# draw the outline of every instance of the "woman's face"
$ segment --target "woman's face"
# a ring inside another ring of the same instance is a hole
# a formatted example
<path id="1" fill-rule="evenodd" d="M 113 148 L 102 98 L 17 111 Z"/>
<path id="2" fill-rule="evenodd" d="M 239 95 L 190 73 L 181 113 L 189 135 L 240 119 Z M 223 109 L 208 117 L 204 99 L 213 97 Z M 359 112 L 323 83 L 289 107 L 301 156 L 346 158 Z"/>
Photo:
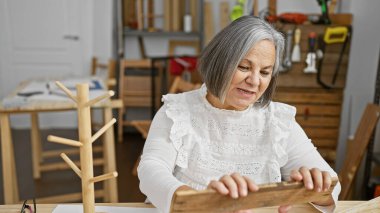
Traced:
<path id="1" fill-rule="evenodd" d="M 270 83 L 275 62 L 275 47 L 272 41 L 266 40 L 262 40 L 255 44 L 239 64 L 231 82 L 223 107 L 224 109 L 243 110 L 247 108 L 250 104 L 254 103 L 264 94 Z"/>

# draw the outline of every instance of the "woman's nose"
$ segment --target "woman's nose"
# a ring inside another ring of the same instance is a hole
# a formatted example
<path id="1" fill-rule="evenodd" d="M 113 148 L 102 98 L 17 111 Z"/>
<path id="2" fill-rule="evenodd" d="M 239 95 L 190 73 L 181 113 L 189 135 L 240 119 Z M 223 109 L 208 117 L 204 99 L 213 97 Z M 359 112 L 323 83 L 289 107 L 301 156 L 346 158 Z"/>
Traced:
<path id="1" fill-rule="evenodd" d="M 259 72 L 257 72 L 253 71 L 252 73 L 251 71 L 249 76 L 247 76 L 246 81 L 248 83 L 254 86 L 255 86 L 259 85 L 260 79 Z"/>

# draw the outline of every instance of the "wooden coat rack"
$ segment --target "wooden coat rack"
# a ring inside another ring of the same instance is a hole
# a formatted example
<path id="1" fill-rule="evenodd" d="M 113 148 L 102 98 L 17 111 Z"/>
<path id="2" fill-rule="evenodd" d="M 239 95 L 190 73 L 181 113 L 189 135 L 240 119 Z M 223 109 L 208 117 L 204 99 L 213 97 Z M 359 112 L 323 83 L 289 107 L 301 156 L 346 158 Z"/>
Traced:
<path id="1" fill-rule="evenodd" d="M 81 169 L 79 169 L 71 159 L 64 153 L 60 155 L 63 159 L 74 171 L 81 179 L 82 183 L 82 198 L 84 213 L 95 213 L 95 202 L 94 183 L 112 178 L 117 177 L 118 173 L 116 171 L 94 177 L 93 172 L 93 156 L 92 143 L 98 139 L 104 132 L 116 122 L 114 118 L 92 136 L 91 123 L 91 112 L 90 110 L 91 106 L 101 101 L 114 95 L 113 90 L 107 93 L 91 100 L 89 100 L 89 84 L 79 84 L 76 86 L 77 96 L 74 96 L 69 89 L 59 82 L 56 82 L 56 85 L 70 98 L 77 103 L 78 121 L 78 125 L 79 141 L 48 135 L 48 141 L 73 146 L 80 148 L 80 159 Z"/>

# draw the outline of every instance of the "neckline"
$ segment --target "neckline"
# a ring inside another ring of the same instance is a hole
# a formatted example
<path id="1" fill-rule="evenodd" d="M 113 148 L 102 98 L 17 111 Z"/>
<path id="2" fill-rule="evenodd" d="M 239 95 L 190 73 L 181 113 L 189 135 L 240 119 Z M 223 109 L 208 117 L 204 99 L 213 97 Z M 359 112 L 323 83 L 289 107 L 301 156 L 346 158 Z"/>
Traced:
<path id="1" fill-rule="evenodd" d="M 200 91 L 200 94 L 202 101 L 206 107 L 208 109 L 219 112 L 227 114 L 245 114 L 252 110 L 254 107 L 254 105 L 253 104 L 249 105 L 246 109 L 240 111 L 238 110 L 234 110 L 224 109 L 218 108 L 214 106 L 208 101 L 206 97 L 207 93 L 207 88 L 205 84 L 203 83 L 199 91 Z"/>

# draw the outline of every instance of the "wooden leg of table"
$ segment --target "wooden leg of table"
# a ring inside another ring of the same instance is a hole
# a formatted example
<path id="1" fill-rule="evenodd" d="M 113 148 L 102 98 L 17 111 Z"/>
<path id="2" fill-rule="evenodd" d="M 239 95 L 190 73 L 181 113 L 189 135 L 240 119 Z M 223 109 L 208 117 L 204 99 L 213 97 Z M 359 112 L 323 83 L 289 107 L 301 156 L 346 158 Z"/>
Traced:
<path id="1" fill-rule="evenodd" d="M 112 125 L 104 134 L 104 140 L 103 144 L 104 148 L 104 162 L 105 160 L 104 169 L 104 173 L 106 173 L 116 171 L 115 149 L 114 138 L 114 129 Z M 105 194 L 108 194 L 108 198 L 105 196 L 109 200 L 105 202 L 118 203 L 118 199 L 117 178 L 113 178 L 104 182 L 105 190 Z M 104 119 L 105 123 L 109 122 L 112 118 L 112 108 L 104 108 Z"/>
<path id="2" fill-rule="evenodd" d="M 31 132 L 32 152 L 32 157 L 33 173 L 33 177 L 36 179 L 40 179 L 41 177 L 40 167 L 41 153 L 41 140 L 40 136 L 39 127 L 38 113 L 33 112 L 32 114 L 31 112 Z"/>
<path id="3" fill-rule="evenodd" d="M 11 158 L 14 161 L 11 161 L 11 166 L 12 170 L 11 172 L 13 177 L 15 177 L 13 181 L 13 199 L 15 203 L 19 203 L 20 202 L 19 198 L 18 181 L 16 169 L 15 158 L 14 146 L 12 140 L 10 146 L 11 150 L 10 152 Z"/>
<path id="4" fill-rule="evenodd" d="M 9 114 L 4 113 L 0 113 L 0 119 L 1 137 L 2 159 L 3 184 L 4 190 L 4 204 L 14 204 L 19 201 L 18 195 L 17 184 L 17 179 L 15 167 L 15 163 L 11 133 L 10 123 L 9 118 Z"/>

